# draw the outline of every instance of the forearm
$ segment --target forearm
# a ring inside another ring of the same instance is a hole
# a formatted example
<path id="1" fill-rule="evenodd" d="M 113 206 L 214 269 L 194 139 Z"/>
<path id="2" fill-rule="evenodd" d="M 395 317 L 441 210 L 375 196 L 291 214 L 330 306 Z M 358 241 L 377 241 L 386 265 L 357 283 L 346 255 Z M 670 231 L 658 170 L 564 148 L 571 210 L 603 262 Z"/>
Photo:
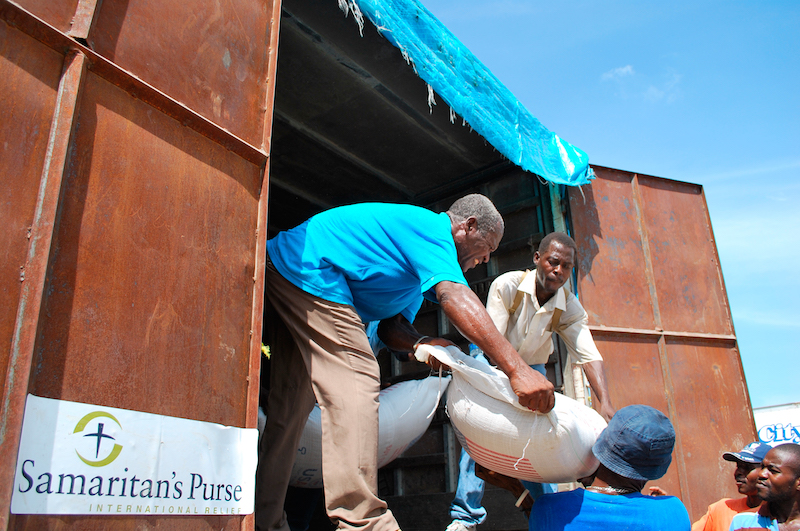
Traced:
<path id="1" fill-rule="evenodd" d="M 442 310 L 451 322 L 465 338 L 479 347 L 496 364 L 499 369 L 510 377 L 522 367 L 528 367 L 511 345 L 497 329 L 494 323 L 478 298 L 471 289 L 464 285 L 450 282 L 442 282 L 437 285 L 437 297 Z"/>
<path id="2" fill-rule="evenodd" d="M 512 388 L 519 399 L 521 406 L 544 413 L 552 410 L 555 400 L 552 384 L 542 375 L 528 366 L 496 327 L 478 298 L 468 287 L 457 283 L 443 281 L 436 285 L 436 294 L 442 309 L 450 320 L 467 339 L 482 349 L 488 355 L 501 371 L 507 375 Z"/>
<path id="3" fill-rule="evenodd" d="M 412 352 L 413 346 L 422 336 L 406 318 L 399 314 L 391 318 L 383 320 L 378 324 L 378 336 L 390 350 L 400 352 Z"/>
<path id="4" fill-rule="evenodd" d="M 613 417 L 614 410 L 607 387 L 603 361 L 593 361 L 581 365 L 591 388 L 594 396 L 599 403 L 601 414 L 609 420 L 611 415 Z"/>

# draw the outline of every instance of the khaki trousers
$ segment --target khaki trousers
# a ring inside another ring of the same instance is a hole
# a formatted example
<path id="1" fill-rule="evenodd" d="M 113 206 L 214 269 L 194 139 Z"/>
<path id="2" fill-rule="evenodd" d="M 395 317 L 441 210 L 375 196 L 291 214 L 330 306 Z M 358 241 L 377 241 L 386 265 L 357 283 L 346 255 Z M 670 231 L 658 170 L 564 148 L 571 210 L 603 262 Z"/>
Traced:
<path id="1" fill-rule="evenodd" d="M 270 390 L 267 409 L 267 423 L 259 448 L 259 462 L 256 477 L 256 524 L 259 531 L 288 530 L 283 507 L 287 487 L 302 431 L 316 400 L 321 408 L 323 482 L 327 514 L 342 530 L 397 531 L 399 527 L 386 503 L 377 497 L 379 367 L 367 339 L 362 322 L 352 306 L 329 302 L 308 294 L 281 277 L 268 257 L 266 273 L 265 325 L 270 343 L 271 359 Z"/>

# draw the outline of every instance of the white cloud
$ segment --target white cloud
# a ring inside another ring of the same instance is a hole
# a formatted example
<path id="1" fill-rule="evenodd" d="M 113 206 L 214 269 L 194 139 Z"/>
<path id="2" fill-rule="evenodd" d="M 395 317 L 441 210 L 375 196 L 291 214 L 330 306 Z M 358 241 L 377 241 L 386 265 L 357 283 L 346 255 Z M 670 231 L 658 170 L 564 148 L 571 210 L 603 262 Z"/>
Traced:
<path id="1" fill-rule="evenodd" d="M 793 228 L 800 226 L 800 214 L 794 208 L 777 207 L 774 202 L 768 200 L 762 203 L 756 199 L 758 191 L 754 191 L 750 204 L 740 204 L 727 209 L 723 206 L 711 209 L 711 217 L 716 242 L 726 277 L 746 284 L 753 282 L 753 262 L 744 258 L 752 253 L 757 255 L 757 275 L 768 275 L 768 279 L 759 278 L 759 282 L 775 281 L 787 287 L 796 283 L 795 265 L 800 261 L 800 233 Z M 769 276 L 776 273 L 785 274 L 785 276 Z"/>
<path id="2" fill-rule="evenodd" d="M 613 82 L 616 89 L 616 95 L 624 99 L 631 97 L 653 103 L 671 103 L 677 100 L 681 95 L 680 86 L 682 76 L 669 69 L 660 82 L 654 82 L 652 76 L 636 72 L 631 64 L 609 70 L 601 75 L 601 82 Z"/>
<path id="3" fill-rule="evenodd" d="M 634 69 L 631 64 L 626 66 L 620 67 L 610 70 L 601 75 L 601 80 L 606 81 L 614 79 L 620 79 L 626 77 L 633 76 L 635 73 Z"/>
<path id="4" fill-rule="evenodd" d="M 674 102 L 680 95 L 679 85 L 682 77 L 681 75 L 674 72 L 673 71 L 659 87 L 651 85 L 645 90 L 644 95 L 645 100 L 655 102 L 666 101 L 668 104 Z"/>
<path id="5" fill-rule="evenodd" d="M 644 93 L 645 99 L 649 101 L 656 101 L 661 100 L 664 96 L 664 91 L 659 89 L 656 87 L 651 85 Z"/>

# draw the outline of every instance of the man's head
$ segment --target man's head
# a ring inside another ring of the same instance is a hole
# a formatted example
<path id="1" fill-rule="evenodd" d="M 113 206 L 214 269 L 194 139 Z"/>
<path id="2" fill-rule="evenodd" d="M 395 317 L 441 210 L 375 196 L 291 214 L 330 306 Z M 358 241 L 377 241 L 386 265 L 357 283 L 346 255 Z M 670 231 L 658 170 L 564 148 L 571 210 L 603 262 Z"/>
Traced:
<path id="1" fill-rule="evenodd" d="M 454 202 L 447 212 L 451 221 L 452 232 L 457 251 L 459 264 L 464 272 L 482 263 L 488 262 L 491 253 L 497 249 L 504 232 L 504 222 L 496 208 L 488 198 L 479 194 L 470 194 Z"/>
<path id="2" fill-rule="evenodd" d="M 645 405 L 633 405 L 622 408 L 618 411 L 598 438 L 592 449 L 593 453 L 604 467 L 622 477 L 642 482 L 642 487 L 646 481 L 660 478 L 665 474 L 670 464 L 675 440 L 675 432 L 669 419 L 656 409 Z"/>
<path id="3" fill-rule="evenodd" d="M 533 260 L 536 267 L 537 294 L 545 300 L 549 298 L 566 283 L 570 276 L 577 256 L 577 248 L 574 240 L 565 233 L 554 232 L 546 235 L 541 241 L 538 249 L 534 254 Z"/>
<path id="4" fill-rule="evenodd" d="M 725 452 L 722 456 L 724 460 L 733 462 L 737 465 L 734 473 L 734 477 L 739 493 L 745 495 L 755 495 L 757 491 L 756 487 L 758 475 L 760 471 L 761 462 L 771 448 L 769 445 L 757 441 L 751 443 L 739 452 Z"/>
<path id="5" fill-rule="evenodd" d="M 760 497 L 768 502 L 778 504 L 784 503 L 789 504 L 800 500 L 800 445 L 790 443 L 780 445 L 773 448 L 763 458 L 757 482 L 757 488 Z"/>

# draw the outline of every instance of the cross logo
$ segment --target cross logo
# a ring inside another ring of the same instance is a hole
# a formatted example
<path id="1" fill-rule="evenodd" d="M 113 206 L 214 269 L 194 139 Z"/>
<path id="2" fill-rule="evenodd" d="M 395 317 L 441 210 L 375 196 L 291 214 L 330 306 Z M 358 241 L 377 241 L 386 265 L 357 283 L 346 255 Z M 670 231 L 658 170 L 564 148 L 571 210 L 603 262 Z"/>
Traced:
<path id="1" fill-rule="evenodd" d="M 121 445 L 114 443 L 110 451 L 104 458 L 100 459 L 101 451 L 101 447 L 108 448 L 109 444 L 103 445 L 104 440 L 114 441 L 115 438 L 104 432 L 105 423 L 101 422 L 97 422 L 96 431 L 86 433 L 83 437 L 96 437 L 96 448 L 94 460 L 88 459 L 82 455 L 76 449 L 76 454 L 85 464 L 95 467 L 100 467 L 108 465 L 118 457 L 123 448 Z M 106 412 L 99 411 L 95 411 L 84 416 L 76 425 L 73 433 L 79 433 L 84 432 L 90 422 L 98 418 L 107 418 L 111 420 L 121 428 L 119 421 L 112 415 Z"/>

